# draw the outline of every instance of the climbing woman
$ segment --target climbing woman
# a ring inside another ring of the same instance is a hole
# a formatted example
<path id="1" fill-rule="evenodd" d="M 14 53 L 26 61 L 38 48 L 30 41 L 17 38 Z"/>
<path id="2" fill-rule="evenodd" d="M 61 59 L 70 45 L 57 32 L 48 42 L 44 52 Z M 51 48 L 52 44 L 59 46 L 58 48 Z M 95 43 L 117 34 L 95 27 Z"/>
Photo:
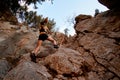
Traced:
<path id="1" fill-rule="evenodd" d="M 51 41 L 54 45 L 54 48 L 59 48 L 55 40 L 50 36 L 48 36 L 48 33 L 50 33 L 50 31 L 47 26 L 48 20 L 48 18 L 45 18 L 44 21 L 41 22 L 39 28 L 39 36 L 38 40 L 37 45 L 30 55 L 31 59 L 31 61 L 35 62 L 36 64 L 36 57 L 40 48 L 43 41 L 47 40 Z"/>

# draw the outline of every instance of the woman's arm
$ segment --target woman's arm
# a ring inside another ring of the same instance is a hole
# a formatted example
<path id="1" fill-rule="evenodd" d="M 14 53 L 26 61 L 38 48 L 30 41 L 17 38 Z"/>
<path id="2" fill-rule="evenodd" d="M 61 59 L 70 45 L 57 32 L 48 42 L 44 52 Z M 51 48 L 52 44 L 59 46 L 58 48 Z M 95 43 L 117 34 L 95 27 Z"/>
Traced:
<path id="1" fill-rule="evenodd" d="M 45 29 L 47 33 L 51 34 L 51 31 L 47 28 L 49 27 L 45 26 Z"/>

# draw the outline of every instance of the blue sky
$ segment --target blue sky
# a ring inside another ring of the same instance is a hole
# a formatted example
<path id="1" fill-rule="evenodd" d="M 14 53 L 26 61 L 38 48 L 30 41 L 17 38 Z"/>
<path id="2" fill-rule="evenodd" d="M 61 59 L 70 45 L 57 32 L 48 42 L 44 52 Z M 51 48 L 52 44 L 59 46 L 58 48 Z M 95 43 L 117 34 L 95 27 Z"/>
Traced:
<path id="1" fill-rule="evenodd" d="M 95 9 L 99 9 L 100 13 L 101 12 L 108 10 L 107 8 L 98 2 L 98 0 L 54 0 L 52 5 L 49 1 L 48 1 L 42 4 L 43 5 L 39 4 L 36 6 L 40 7 L 36 10 L 38 15 L 43 15 L 45 17 L 49 17 L 50 19 L 54 19 L 56 23 L 56 28 L 60 28 L 59 29 L 60 32 L 64 32 L 64 29 L 67 28 L 69 29 L 69 32 L 68 33 L 72 35 L 75 33 L 73 27 L 73 25 L 68 25 L 70 24 L 66 21 L 70 18 L 72 18 L 80 14 L 92 15 L 93 16 L 95 12 Z"/>

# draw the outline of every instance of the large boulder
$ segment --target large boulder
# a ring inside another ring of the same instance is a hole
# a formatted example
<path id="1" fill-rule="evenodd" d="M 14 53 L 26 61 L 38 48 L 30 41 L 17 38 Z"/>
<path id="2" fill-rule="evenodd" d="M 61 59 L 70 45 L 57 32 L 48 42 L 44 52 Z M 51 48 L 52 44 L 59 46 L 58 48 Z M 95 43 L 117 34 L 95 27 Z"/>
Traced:
<path id="1" fill-rule="evenodd" d="M 55 71 L 56 71 L 57 74 L 66 75 L 71 75 L 76 76 L 73 74 L 79 75 L 84 74 L 85 70 L 86 72 L 90 70 L 87 69 L 90 69 L 89 63 L 88 65 L 86 61 L 85 63 L 85 60 L 82 58 L 80 53 L 74 50 L 66 48 L 60 48 L 57 52 L 51 55 L 50 55 L 45 58 L 45 65 L 46 65 L 51 69 Z"/>
<path id="2" fill-rule="evenodd" d="M 120 9 L 119 4 L 120 6 L 120 1 L 118 0 L 98 0 L 100 3 L 104 5 L 110 9 Z"/>
<path id="3" fill-rule="evenodd" d="M 47 71 L 47 70 L 44 66 L 36 64 L 32 62 L 28 61 L 22 61 L 18 64 L 20 65 L 18 65 L 13 69 L 10 71 L 9 72 L 4 78 L 3 80 L 50 80 L 51 76 Z"/>
<path id="4" fill-rule="evenodd" d="M 37 34 L 36 36 L 35 31 L 33 34 L 33 30 L 30 29 L 29 31 L 27 28 L 27 26 L 21 26 L 21 27 L 18 25 L 13 25 L 8 22 L 0 22 L 0 37 L 1 35 L 0 40 L 0 54 L 1 52 L 0 56 L 1 58 L 3 57 L 7 57 L 8 55 L 12 55 L 16 56 L 17 55 L 26 53 L 32 51 L 35 46 L 35 42 L 37 41 Z"/>

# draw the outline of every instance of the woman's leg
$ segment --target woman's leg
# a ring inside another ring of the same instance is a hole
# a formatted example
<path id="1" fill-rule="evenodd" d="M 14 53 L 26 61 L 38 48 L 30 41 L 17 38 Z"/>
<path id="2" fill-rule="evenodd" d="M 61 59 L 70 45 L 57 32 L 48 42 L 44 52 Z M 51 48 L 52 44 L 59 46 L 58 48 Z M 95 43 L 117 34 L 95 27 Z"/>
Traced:
<path id="1" fill-rule="evenodd" d="M 36 63 L 37 63 L 36 59 L 36 55 L 37 55 L 39 50 L 42 43 L 42 40 L 38 40 L 37 45 L 30 55 L 31 59 L 31 61 L 35 62 Z"/>
<path id="2" fill-rule="evenodd" d="M 56 41 L 50 36 L 46 39 L 50 41 L 55 45 L 57 45 Z"/>
<path id="3" fill-rule="evenodd" d="M 37 45 L 33 52 L 33 54 L 34 52 L 36 56 L 37 55 L 42 43 L 42 40 L 38 40 Z"/>
<path id="4" fill-rule="evenodd" d="M 50 41 L 54 44 L 54 48 L 59 48 L 55 40 L 50 36 L 46 39 Z"/>

